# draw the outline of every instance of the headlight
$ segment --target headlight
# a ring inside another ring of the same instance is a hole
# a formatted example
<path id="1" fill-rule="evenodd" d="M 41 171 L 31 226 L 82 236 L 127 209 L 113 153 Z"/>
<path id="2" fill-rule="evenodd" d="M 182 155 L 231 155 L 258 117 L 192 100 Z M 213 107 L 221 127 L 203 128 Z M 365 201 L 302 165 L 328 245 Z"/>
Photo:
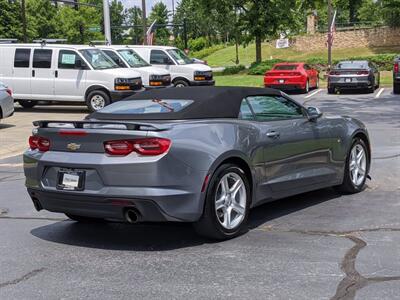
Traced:
<path id="1" fill-rule="evenodd" d="M 142 88 L 142 82 L 141 78 L 116 78 L 115 81 L 115 90 L 134 90 Z"/>
<path id="2" fill-rule="evenodd" d="M 150 75 L 149 80 L 152 81 L 159 81 L 163 80 L 163 75 Z"/>
<path id="3" fill-rule="evenodd" d="M 211 80 L 212 78 L 212 71 L 195 71 L 194 74 L 194 80 L 198 81 L 205 80 Z"/>

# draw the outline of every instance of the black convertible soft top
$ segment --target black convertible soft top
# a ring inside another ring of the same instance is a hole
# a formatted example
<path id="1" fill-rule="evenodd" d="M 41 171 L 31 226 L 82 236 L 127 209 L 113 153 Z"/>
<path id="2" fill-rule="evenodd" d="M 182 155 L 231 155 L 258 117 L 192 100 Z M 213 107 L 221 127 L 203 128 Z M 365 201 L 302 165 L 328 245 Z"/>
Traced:
<path id="1" fill-rule="evenodd" d="M 281 92 L 277 90 L 266 88 L 238 87 L 222 87 L 207 86 L 203 87 L 188 87 L 176 88 L 158 89 L 146 91 L 127 98 L 121 101 L 149 100 L 158 99 L 164 100 L 173 99 L 191 100 L 194 102 L 178 112 L 159 113 L 131 114 L 103 113 L 100 111 L 90 114 L 86 119 L 111 120 L 170 120 L 193 119 L 218 118 L 237 118 L 239 113 L 241 103 L 244 98 L 248 96 L 267 95 L 281 95 Z"/>

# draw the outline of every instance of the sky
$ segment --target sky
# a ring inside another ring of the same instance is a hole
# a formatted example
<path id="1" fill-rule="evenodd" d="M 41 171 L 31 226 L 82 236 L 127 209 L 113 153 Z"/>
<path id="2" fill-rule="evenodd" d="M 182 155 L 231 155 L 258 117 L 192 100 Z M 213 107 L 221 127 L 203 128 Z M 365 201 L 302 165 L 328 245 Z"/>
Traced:
<path id="1" fill-rule="evenodd" d="M 150 12 L 152 6 L 158 2 L 162 2 L 167 5 L 168 9 L 168 10 L 172 10 L 172 2 L 174 1 L 175 9 L 179 0 L 150 0 L 146 0 L 146 12 L 147 16 Z M 137 6 L 141 7 L 142 5 L 142 0 L 121 0 L 121 1 L 127 9 L 128 8 L 135 6 Z"/>

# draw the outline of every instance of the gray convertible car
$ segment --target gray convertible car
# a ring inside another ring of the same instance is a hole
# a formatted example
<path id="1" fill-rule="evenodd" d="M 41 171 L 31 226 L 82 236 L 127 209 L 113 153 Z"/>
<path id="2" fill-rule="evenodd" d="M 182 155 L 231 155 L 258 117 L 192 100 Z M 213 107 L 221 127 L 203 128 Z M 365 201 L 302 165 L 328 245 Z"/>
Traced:
<path id="1" fill-rule="evenodd" d="M 36 209 L 64 213 L 70 218 L 77 221 L 116 220 L 129 222 L 164 221 L 192 222 L 199 234 L 216 239 L 226 239 L 238 235 L 245 229 L 249 209 L 266 202 L 293 195 L 332 186 L 346 193 L 356 193 L 363 189 L 369 170 L 371 154 L 368 133 L 363 123 L 350 117 L 324 116 L 316 107 L 305 108 L 280 91 L 261 88 L 205 87 L 184 88 L 148 91 L 110 105 L 80 121 L 37 121 L 29 142 L 31 148 L 24 153 L 24 167 L 27 189 Z"/>

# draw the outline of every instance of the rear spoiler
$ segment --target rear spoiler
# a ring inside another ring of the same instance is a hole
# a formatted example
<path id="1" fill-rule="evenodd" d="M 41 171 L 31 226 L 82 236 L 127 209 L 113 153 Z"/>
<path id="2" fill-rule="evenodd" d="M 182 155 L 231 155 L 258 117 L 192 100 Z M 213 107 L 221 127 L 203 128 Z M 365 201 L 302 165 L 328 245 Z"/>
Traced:
<path id="1" fill-rule="evenodd" d="M 165 125 L 158 125 L 146 123 L 138 122 L 125 122 L 111 121 L 113 122 L 105 121 L 89 121 L 91 120 L 83 121 L 74 121 L 52 120 L 39 120 L 33 122 L 33 125 L 39 128 L 65 128 L 88 129 L 102 129 L 125 130 L 131 130 L 154 131 L 163 131 L 167 130 L 171 128 L 171 126 Z"/>

